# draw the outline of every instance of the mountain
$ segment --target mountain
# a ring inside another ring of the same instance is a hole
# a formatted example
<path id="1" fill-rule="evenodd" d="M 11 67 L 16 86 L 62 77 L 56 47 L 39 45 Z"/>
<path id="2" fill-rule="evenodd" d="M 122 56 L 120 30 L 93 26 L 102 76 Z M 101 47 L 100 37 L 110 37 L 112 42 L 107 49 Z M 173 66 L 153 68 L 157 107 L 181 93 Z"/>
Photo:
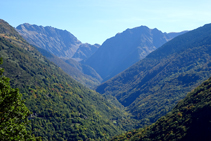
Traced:
<path id="1" fill-rule="evenodd" d="M 125 30 L 124 32 L 116 34 L 116 36 L 106 40 L 102 45 L 93 55 L 83 62 L 84 63 L 90 66 L 96 70 L 98 74 L 102 77 L 104 81 L 109 79 L 126 69 L 132 65 L 145 57 L 151 52 L 153 51 L 162 45 L 176 36 L 181 34 L 184 32 L 178 33 L 174 33 L 166 34 L 168 33 L 163 33 L 157 29 L 149 29 L 149 28 L 145 26 L 141 26 L 139 27 Z"/>
<path id="2" fill-rule="evenodd" d="M 166 115 L 162 117 L 155 123 L 143 129 L 133 130 L 119 136 L 112 138 L 113 141 L 122 140 L 130 140 L 135 141 L 142 140 L 159 141 L 157 140 L 168 141 L 176 140 L 179 141 L 201 141 L 199 140 L 208 141 L 211 139 L 210 128 L 211 130 L 211 112 L 210 114 L 211 108 L 211 78 L 210 78 L 204 82 L 199 86 L 187 94 L 187 96 L 176 105 L 171 112 Z"/>
<path id="3" fill-rule="evenodd" d="M 169 112 L 177 102 L 185 97 L 186 93 L 190 91 L 207 79 L 211 76 L 211 24 L 207 24 L 194 30 L 184 34 L 176 37 L 148 55 L 148 56 L 138 62 L 120 74 L 102 84 L 96 88 L 96 91 L 102 94 L 115 96 L 119 102 L 127 108 L 129 112 L 133 114 L 137 119 L 142 120 L 149 124 L 155 122 L 159 118 Z"/>
<path id="4" fill-rule="evenodd" d="M 79 47 L 81 43 L 76 37 L 67 31 L 54 28 L 49 26 L 45 27 L 42 26 L 32 25 L 26 23 L 20 25 L 16 28 L 22 37 L 31 44 L 42 48 L 55 55 L 59 57 L 66 58 L 70 58 L 72 57 Z"/>
<path id="5" fill-rule="evenodd" d="M 77 82 L 68 75 L 60 68 L 48 60 L 38 51 L 21 37 L 16 30 L 3 20 L 0 20 L 0 57 L 3 58 L 3 64 L 0 66 L 5 69 L 4 75 L 10 78 L 11 87 L 19 89 L 23 96 L 23 98 L 27 107 L 32 113 L 29 118 L 31 122 L 27 128 L 30 129 L 35 136 L 40 136 L 44 140 L 74 140 L 72 141 L 81 140 L 103 140 L 118 134 L 127 129 L 127 124 L 131 122 L 127 112 L 120 110 L 115 107 L 102 96 L 94 91 L 89 89 L 81 84 Z"/>
<path id="6" fill-rule="evenodd" d="M 72 58 L 78 61 L 79 61 L 89 58 L 93 53 L 97 51 L 100 46 L 99 44 L 89 45 L 91 44 L 86 43 L 85 44 L 81 44 L 78 49 L 75 53 Z"/>
<path id="7" fill-rule="evenodd" d="M 69 59 L 70 58 L 75 58 L 78 60 L 82 60 L 90 56 L 98 49 L 100 45 L 97 44 L 93 45 L 87 44 L 89 43 L 84 44 L 79 41 L 74 35 L 69 32 L 65 30 L 62 30 L 48 26 L 45 27 L 41 26 L 33 25 L 26 23 L 20 25 L 16 27 L 16 29 L 23 38 L 31 44 L 46 50 L 51 53 L 57 56 L 57 57 Z"/>
<path id="8" fill-rule="evenodd" d="M 87 65 L 83 65 L 78 62 L 74 61 L 75 60 L 80 61 L 90 56 L 98 49 L 100 45 L 97 44 L 93 45 L 87 44 L 83 44 L 73 35 L 69 32 L 65 30 L 62 30 L 54 28 L 49 26 L 45 27 L 41 26 L 26 24 L 22 24 L 16 27 L 16 29 L 23 38 L 33 45 L 48 59 L 53 62 L 60 67 L 68 74 L 74 78 L 76 80 L 86 86 L 90 88 L 94 88 L 101 83 L 102 79 L 96 71 L 90 67 L 87 70 Z M 74 62 L 74 64 L 79 64 L 77 65 L 83 66 L 84 70 L 83 69 L 73 68 L 76 66 L 69 64 L 62 60 L 62 58 L 68 60 L 73 60 L 70 62 Z"/>

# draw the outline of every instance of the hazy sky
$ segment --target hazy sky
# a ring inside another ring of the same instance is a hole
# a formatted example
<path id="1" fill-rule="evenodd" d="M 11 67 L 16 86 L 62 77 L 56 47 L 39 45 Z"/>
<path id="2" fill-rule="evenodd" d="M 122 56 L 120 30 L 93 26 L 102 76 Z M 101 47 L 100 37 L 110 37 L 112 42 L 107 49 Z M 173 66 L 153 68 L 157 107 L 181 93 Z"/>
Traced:
<path id="1" fill-rule="evenodd" d="M 138 26 L 145 25 L 151 28 L 156 28 L 164 32 L 177 32 L 185 30 L 191 30 L 208 23 L 211 23 L 211 0 L 33 0 L 0 0 L 0 18 L 6 21 L 10 24 L 15 27 L 22 23 L 26 23 L 46 26 L 50 26 L 61 29 L 65 29 L 77 37 L 80 41 L 90 43 L 92 44 L 97 43 L 101 44 L 108 38 L 115 36 L 116 33 L 121 32 L 129 28 L 133 28 Z"/>

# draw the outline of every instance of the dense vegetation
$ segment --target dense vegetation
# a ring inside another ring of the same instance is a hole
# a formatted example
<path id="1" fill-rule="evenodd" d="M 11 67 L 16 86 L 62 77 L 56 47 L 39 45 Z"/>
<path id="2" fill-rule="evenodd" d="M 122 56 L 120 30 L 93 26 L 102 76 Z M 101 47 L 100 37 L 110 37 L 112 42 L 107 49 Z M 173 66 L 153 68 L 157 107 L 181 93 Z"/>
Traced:
<path id="1" fill-rule="evenodd" d="M 185 97 L 186 93 L 194 88 L 210 77 L 211 73 L 211 24 L 209 24 L 189 32 L 175 38 L 170 41 L 159 48 L 155 51 L 151 53 L 144 59 L 140 61 L 128 69 L 112 79 L 111 79 L 97 87 L 96 91 L 102 94 L 115 96 L 120 103 L 128 109 L 135 117 L 141 121 L 142 125 L 150 124 L 154 122 L 159 118 L 169 112 L 178 101 Z"/>
<path id="2" fill-rule="evenodd" d="M 6 77 L 2 75 L 5 69 L 1 68 L 0 69 L 0 135 L 1 141 L 5 141 L 24 140 L 35 140 L 35 138 L 31 136 L 31 134 L 26 128 L 27 123 L 29 122 L 28 117 L 30 115 L 30 111 L 28 109 L 25 105 L 23 100 L 21 100 L 21 94 L 20 94 L 18 89 L 14 89 L 10 87 L 9 78 Z M 0 64 L 2 64 L 2 58 L 0 58 Z"/>
<path id="3" fill-rule="evenodd" d="M 181 140 L 186 141 L 193 140 L 200 141 L 198 140 L 209 141 L 211 138 L 210 130 L 211 124 L 211 112 L 210 114 L 211 108 L 211 78 L 210 78 L 193 90 L 187 94 L 187 96 L 176 105 L 171 112 L 170 112 L 165 116 L 161 117 L 157 122 L 148 127 L 131 131 L 121 135 L 113 138 L 112 140 L 130 140 L 134 141 L 136 140 L 155 141 L 160 140 L 164 141 L 177 140 Z"/>
<path id="4" fill-rule="evenodd" d="M 5 69 L 4 75 L 10 78 L 10 83 L 13 88 L 18 88 L 23 95 L 23 98 L 27 107 L 32 113 L 30 117 L 31 123 L 28 128 L 32 130 L 32 133 L 36 136 L 40 136 L 44 140 L 73 140 L 98 139 L 102 140 L 113 136 L 120 133 L 125 129 L 127 129 L 127 125 L 133 122 L 127 117 L 127 113 L 113 106 L 104 98 L 99 94 L 89 89 L 78 83 L 65 73 L 57 66 L 46 59 L 33 47 L 28 44 L 12 27 L 2 20 L 0 20 L 0 57 L 2 57 L 4 62 L 1 66 Z"/>

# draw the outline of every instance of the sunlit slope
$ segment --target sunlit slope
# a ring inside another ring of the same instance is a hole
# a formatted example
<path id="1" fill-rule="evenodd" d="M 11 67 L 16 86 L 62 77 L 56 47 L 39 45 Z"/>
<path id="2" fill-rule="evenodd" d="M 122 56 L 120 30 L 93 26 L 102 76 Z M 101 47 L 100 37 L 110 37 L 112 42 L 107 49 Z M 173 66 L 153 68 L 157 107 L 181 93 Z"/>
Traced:
<path id="1" fill-rule="evenodd" d="M 9 24 L 2 20 L 0 20 L 0 55 L 3 59 L 3 65 L 1 65 L 5 70 L 4 76 L 5 75 L 10 78 L 12 87 L 19 88 L 25 100 L 26 105 L 32 113 L 30 118 L 31 122 L 30 127 L 34 136 L 41 136 L 45 140 L 85 140 L 89 138 L 92 139 L 104 139 L 115 135 L 123 131 L 124 121 L 127 118 L 123 115 L 125 114 L 113 106 L 99 94 L 85 87 L 77 82 L 59 68 L 44 57 L 33 47 L 28 44 Z"/>

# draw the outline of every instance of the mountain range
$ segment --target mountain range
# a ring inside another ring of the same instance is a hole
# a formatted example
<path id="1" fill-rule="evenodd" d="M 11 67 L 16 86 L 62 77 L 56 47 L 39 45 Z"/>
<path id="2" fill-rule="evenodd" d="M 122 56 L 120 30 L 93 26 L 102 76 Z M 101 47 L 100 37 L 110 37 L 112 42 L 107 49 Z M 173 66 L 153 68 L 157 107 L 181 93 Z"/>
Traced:
<path id="1" fill-rule="evenodd" d="M 104 42 L 101 46 L 92 56 L 82 62 L 92 67 L 103 79 L 103 81 L 108 80 L 108 79 L 113 77 L 119 73 L 123 71 L 140 60 L 144 58 L 150 53 L 158 48 L 168 41 L 181 34 L 185 33 L 185 30 L 184 32 L 176 33 L 164 33 L 155 28 L 156 29 L 149 29 L 148 27 L 144 26 L 134 28 L 125 30 L 124 32 L 116 34 L 115 36 L 108 39 Z"/>
<path id="2" fill-rule="evenodd" d="M 186 93 L 190 91 L 207 79 L 211 76 L 211 30 L 211 24 L 208 24 L 196 29 L 192 31 L 188 32 L 173 39 L 151 53 L 143 59 L 138 62 L 123 72 L 119 74 L 113 78 L 107 81 L 96 88 L 96 91 L 104 95 L 108 95 L 115 96 L 120 103 L 127 108 L 129 112 L 133 114 L 137 119 L 142 120 L 147 123 L 153 123 L 159 118 L 164 115 L 171 110 L 174 105 L 180 100 L 185 97 Z"/>
<path id="3" fill-rule="evenodd" d="M 15 29 L 3 20 L 0 20 L 0 58 L 4 58 L 1 67 L 5 69 L 4 75 L 10 78 L 10 82 L 13 88 L 18 88 L 22 94 L 26 105 L 32 113 L 29 118 L 31 122 L 27 127 L 35 136 L 39 136 L 44 140 L 106 140 L 112 137 L 112 140 L 206 140 L 210 138 L 209 132 L 210 130 L 210 97 L 211 75 L 211 23 L 188 32 L 172 33 L 163 33 L 157 29 L 150 29 L 144 26 L 126 30 L 107 40 L 101 46 L 97 45 L 83 44 L 73 35 L 67 31 L 58 29 L 51 27 L 45 27 L 27 24 L 22 24 Z M 104 80 L 105 82 L 95 88 L 96 92 L 86 87 L 93 88 Z M 130 129 L 138 127 L 146 127 L 133 130 Z M 120 136 L 113 137 L 118 134 Z"/>
<path id="4" fill-rule="evenodd" d="M 163 33 L 156 29 L 150 29 L 145 26 L 129 29 L 121 33 L 119 33 L 115 36 L 111 38 L 106 40 L 101 46 L 97 44 L 93 45 L 81 43 L 76 37 L 66 30 L 62 30 L 48 26 L 46 27 L 28 24 L 22 24 L 16 27 L 16 29 L 20 34 L 25 39 L 30 43 L 35 46 L 39 47 L 60 58 L 69 63 L 70 66 L 64 66 L 64 62 L 58 63 L 60 60 L 50 59 L 55 62 L 58 66 L 61 63 L 66 73 L 70 74 L 74 79 L 81 83 L 90 88 L 94 88 L 102 82 L 114 76 L 145 57 L 145 56 L 168 41 L 181 34 L 186 32 L 174 33 Z M 86 66 L 86 69 L 89 65 L 88 75 L 86 70 L 82 70 L 77 68 L 75 64 L 79 64 L 77 66 Z M 70 67 L 74 67 L 66 71 L 66 69 Z M 70 72 L 76 70 L 77 72 Z"/>

